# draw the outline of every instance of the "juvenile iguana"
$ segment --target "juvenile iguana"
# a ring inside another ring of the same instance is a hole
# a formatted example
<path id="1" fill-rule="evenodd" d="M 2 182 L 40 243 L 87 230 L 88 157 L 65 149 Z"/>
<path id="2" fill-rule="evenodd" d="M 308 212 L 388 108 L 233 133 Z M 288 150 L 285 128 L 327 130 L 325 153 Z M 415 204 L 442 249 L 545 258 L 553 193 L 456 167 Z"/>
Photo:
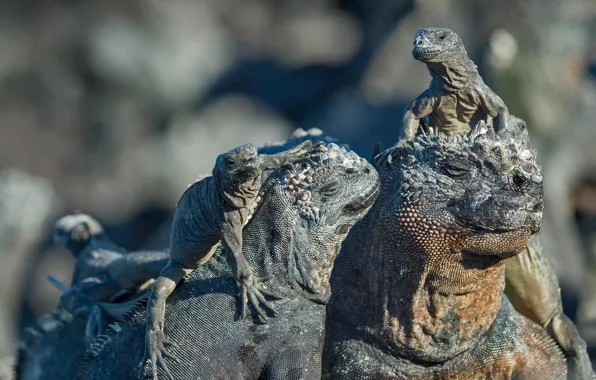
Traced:
<path id="1" fill-rule="evenodd" d="M 468 132 L 480 121 L 492 122 L 496 131 L 511 129 L 525 133 L 525 124 L 523 120 L 509 114 L 507 107 L 501 98 L 489 87 L 483 81 L 474 62 L 469 58 L 461 38 L 452 30 L 444 28 L 423 28 L 416 33 L 412 54 L 415 59 L 426 64 L 432 79 L 428 88 L 413 101 L 409 105 L 405 111 L 402 123 L 402 139 L 411 139 L 416 136 L 422 119 L 427 127 L 439 132 L 451 132 L 455 133 Z"/>
<path id="2" fill-rule="evenodd" d="M 340 245 L 354 223 L 362 217 L 374 201 L 378 190 L 378 174 L 367 161 L 332 143 L 311 156 L 313 163 L 300 163 L 293 169 L 279 169 L 271 172 L 260 192 L 260 202 L 243 232 L 243 252 L 256 275 L 269 278 L 267 288 L 281 299 L 270 301 L 279 313 L 264 324 L 250 318 L 234 319 L 235 280 L 226 256 L 219 254 L 223 248 L 219 244 L 216 253 L 211 260 L 188 276 L 168 299 L 167 310 L 168 322 L 165 326 L 166 336 L 177 343 L 170 351 L 179 358 L 179 363 L 164 357 L 175 379 L 319 379 L 325 315 L 325 305 L 329 296 L 329 277 Z M 139 371 L 151 374 L 150 368 L 145 372 L 141 361 L 145 314 L 139 311 L 121 327 L 120 332 L 113 332 L 100 349 L 90 352 L 88 363 L 79 374 L 79 379 L 133 379 Z M 160 377 L 168 374 L 158 369 Z M 157 364 L 151 363 L 155 372 Z"/>
<path id="3" fill-rule="evenodd" d="M 59 299 L 59 306 L 74 314 L 88 317 L 86 337 L 88 341 L 104 330 L 103 314 L 107 314 L 113 320 L 120 320 L 133 307 L 135 302 L 144 302 L 147 298 L 147 294 L 143 292 L 151 281 L 157 277 L 167 262 L 169 256 L 167 252 L 157 251 L 141 251 L 129 252 L 113 243 L 97 220 L 86 214 L 78 213 L 64 216 L 55 223 L 53 238 L 55 243 L 69 250 L 76 259 L 70 287 L 50 276 L 49 281 L 65 293 Z M 122 303 L 111 303 L 113 301 L 126 299 L 125 295 L 134 298 Z"/>
<path id="4" fill-rule="evenodd" d="M 325 377 L 331 379 L 474 379 L 497 378 L 534 379 L 563 379 L 567 374 L 565 359 L 556 344 L 544 329 L 515 311 L 503 293 L 505 282 L 505 262 L 525 247 L 531 235 L 538 231 L 542 222 L 543 198 L 542 178 L 532 151 L 526 149 L 525 144 L 506 132 L 500 135 L 483 124 L 468 134 L 422 136 L 402 142 L 378 156 L 375 163 L 381 179 L 380 195 L 367 216 L 355 227 L 343 247 L 332 276 L 332 295 L 328 309 L 327 332 L 324 359 Z"/>

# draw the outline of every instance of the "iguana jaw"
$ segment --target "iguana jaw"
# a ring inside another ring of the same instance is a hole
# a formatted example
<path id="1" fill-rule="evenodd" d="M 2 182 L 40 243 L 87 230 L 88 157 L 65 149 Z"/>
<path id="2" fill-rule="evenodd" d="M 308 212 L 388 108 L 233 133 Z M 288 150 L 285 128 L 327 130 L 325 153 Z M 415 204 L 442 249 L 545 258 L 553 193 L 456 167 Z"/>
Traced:
<path id="1" fill-rule="evenodd" d="M 342 215 L 356 215 L 360 213 L 364 210 L 368 208 L 373 204 L 377 197 L 380 191 L 379 186 L 375 186 L 370 192 L 359 197 L 345 206 L 342 211 Z"/>

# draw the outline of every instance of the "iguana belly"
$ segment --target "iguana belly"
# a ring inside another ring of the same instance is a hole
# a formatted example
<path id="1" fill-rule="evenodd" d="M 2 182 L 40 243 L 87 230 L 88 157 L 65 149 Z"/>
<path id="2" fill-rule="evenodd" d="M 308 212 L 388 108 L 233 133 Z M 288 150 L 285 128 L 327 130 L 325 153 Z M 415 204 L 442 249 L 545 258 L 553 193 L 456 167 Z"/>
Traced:
<path id="1" fill-rule="evenodd" d="M 441 132 L 446 133 L 444 132 L 462 133 L 470 131 L 473 126 L 482 118 L 482 114 L 481 110 L 476 103 L 472 94 L 460 93 L 455 93 L 446 95 L 440 97 L 438 107 L 428 116 L 428 122 L 431 127 L 436 128 Z"/>

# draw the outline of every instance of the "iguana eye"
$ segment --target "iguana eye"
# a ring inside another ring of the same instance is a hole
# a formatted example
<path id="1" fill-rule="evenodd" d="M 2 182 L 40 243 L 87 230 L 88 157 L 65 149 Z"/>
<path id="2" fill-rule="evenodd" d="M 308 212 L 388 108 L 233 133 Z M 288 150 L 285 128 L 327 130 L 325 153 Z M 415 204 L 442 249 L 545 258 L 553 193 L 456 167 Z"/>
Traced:
<path id="1" fill-rule="evenodd" d="M 340 186 L 339 187 L 339 182 L 335 181 L 330 183 L 329 183 L 322 187 L 320 191 L 322 195 L 327 196 L 332 196 L 336 194 L 339 190 Z"/>
<path id="2" fill-rule="evenodd" d="M 447 34 L 446 33 L 442 34 L 439 38 L 440 40 L 444 40 L 447 36 Z"/>
<path id="3" fill-rule="evenodd" d="M 525 182 L 525 179 L 521 174 L 517 173 L 513 176 L 513 178 L 512 180 L 515 185 L 519 187 L 523 186 Z"/>
<path id="4" fill-rule="evenodd" d="M 446 163 L 441 165 L 440 166 L 440 170 L 444 173 L 450 176 L 455 177 L 461 177 L 467 175 L 469 171 L 470 170 L 462 165 L 459 165 L 451 163 Z"/>
<path id="5" fill-rule="evenodd" d="M 236 162 L 237 161 L 233 158 L 229 157 L 226 160 L 226 164 L 229 166 L 233 166 Z"/>

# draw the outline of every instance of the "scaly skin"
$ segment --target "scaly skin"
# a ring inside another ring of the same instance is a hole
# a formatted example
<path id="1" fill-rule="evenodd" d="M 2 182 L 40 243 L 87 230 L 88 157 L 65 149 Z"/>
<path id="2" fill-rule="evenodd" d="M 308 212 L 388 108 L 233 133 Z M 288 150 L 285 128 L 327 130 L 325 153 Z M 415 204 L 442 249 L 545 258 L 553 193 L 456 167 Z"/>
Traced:
<path id="1" fill-rule="evenodd" d="M 39 319 L 33 326 L 26 328 L 25 340 L 21 342 L 15 365 L 16 378 L 20 380 L 54 380 L 73 379 L 79 366 L 84 358 L 87 346 L 87 355 L 93 356 L 102 345 L 104 340 L 118 328 L 114 321 L 121 321 L 131 316 L 135 309 L 143 307 L 147 294 L 145 290 L 146 284 L 139 287 L 139 293 L 126 297 L 121 297 L 115 302 L 95 302 L 78 286 L 69 287 L 59 283 L 59 288 L 71 290 L 60 299 L 63 301 L 58 310 Z M 57 243 L 65 245 L 81 261 L 88 256 L 89 265 L 79 265 L 77 273 L 90 273 L 92 280 L 85 281 L 84 288 L 91 287 L 101 284 L 101 279 L 93 277 L 97 273 L 91 273 L 90 268 L 97 267 L 92 255 L 86 255 L 86 246 L 97 246 L 97 240 L 101 241 L 101 245 L 105 250 L 110 239 L 104 234 L 100 224 L 90 217 L 76 214 L 69 218 L 64 218 L 57 226 L 55 237 Z M 311 130 L 307 133 L 298 129 L 292 137 L 283 143 L 261 148 L 265 153 L 272 154 L 287 150 L 307 140 L 320 141 L 327 141 L 320 131 Z M 93 313 L 99 306 L 108 319 L 101 323 L 108 329 L 103 331 L 88 345 L 85 338 L 86 333 L 93 325 Z M 122 259 L 130 260 L 134 256 L 134 252 L 121 256 Z M 224 260 L 226 270 L 231 271 L 231 263 Z M 80 315 L 69 313 L 68 309 L 81 311 Z M 118 252 L 119 248 L 110 243 L 113 252 Z M 135 267 L 126 270 L 122 269 L 122 273 L 139 268 Z M 98 272 L 104 273 L 104 267 Z M 118 266 L 119 269 L 127 266 Z M 76 239 L 71 239 L 72 234 Z"/>
<path id="2" fill-rule="evenodd" d="M 165 346 L 178 344 L 167 339 L 164 333 L 166 300 L 182 279 L 194 269 L 208 261 L 215 251 L 216 245 L 220 240 L 224 251 L 233 257 L 233 267 L 240 291 L 240 317 L 245 318 L 247 304 L 250 303 L 262 320 L 267 320 L 267 312 L 260 308 L 260 304 L 274 316 L 275 311 L 265 296 L 273 296 L 263 285 L 263 280 L 255 276 L 242 253 L 243 245 L 242 229 L 246 225 L 259 201 L 258 195 L 261 185 L 263 171 L 275 169 L 304 161 L 310 152 L 320 147 L 307 141 L 289 150 L 271 155 L 258 154 L 254 145 L 250 144 L 243 145 L 223 154 L 218 157 L 211 177 L 207 177 L 193 184 L 182 196 L 177 206 L 172 229 L 170 259 L 155 282 L 148 304 L 145 357 L 143 363 L 149 358 L 153 366 L 153 377 L 157 380 L 157 365 L 161 366 L 168 378 L 173 378 L 165 362 L 164 357 L 171 357 Z"/>
<path id="3" fill-rule="evenodd" d="M 440 28 L 423 28 L 416 33 L 412 53 L 415 59 L 426 64 L 432 79 L 428 89 L 418 96 L 407 108 L 404 114 L 402 125 L 402 139 L 411 139 L 415 137 L 419 129 L 421 120 L 425 121 L 426 126 L 436 132 L 450 132 L 457 133 L 468 132 L 481 120 L 489 122 L 491 118 L 496 131 L 515 129 L 525 129 L 525 123 L 521 119 L 511 116 L 503 100 L 491 89 L 485 84 L 478 72 L 475 64 L 468 56 L 462 41 L 458 35 L 450 29 Z"/>
<path id="4" fill-rule="evenodd" d="M 369 214 L 356 227 L 344 244 L 332 277 L 333 294 L 328 308 L 327 335 L 324 358 L 325 376 L 330 379 L 483 379 L 487 378 L 560 379 L 567 375 L 565 360 L 557 345 L 540 326 L 517 313 L 503 295 L 505 280 L 505 263 L 525 247 L 531 235 L 541 227 L 543 206 L 542 179 L 533 154 L 518 138 L 505 133 L 500 136 L 483 124 L 469 134 L 422 137 L 405 141 L 377 156 L 376 163 L 381 180 L 381 191 Z"/>
<path id="5" fill-rule="evenodd" d="M 243 230 L 243 252 L 256 276 L 270 278 L 264 286 L 281 299 L 270 301 L 279 313 L 265 324 L 251 318 L 239 319 L 233 317 L 234 301 L 234 275 L 220 245 L 212 259 L 189 275 L 168 299 L 166 336 L 177 343 L 170 352 L 180 358 L 179 362 L 163 357 L 175 379 L 258 379 L 264 376 L 269 379 L 320 379 L 326 302 L 329 296 L 329 277 L 340 245 L 354 223 L 364 215 L 372 204 L 378 191 L 378 176 L 372 166 L 352 152 L 346 152 L 333 143 L 317 152 L 311 152 L 312 163 L 300 163 L 293 169 L 272 170 L 259 193 L 261 199 L 250 221 Z M 79 373 L 79 379 L 131 379 L 141 370 L 143 375 L 151 374 L 151 368 L 139 367 L 145 314 L 139 311 L 93 355 Z M 167 374 L 163 369 L 158 369 L 160 376 Z"/>
<path id="6" fill-rule="evenodd" d="M 477 71 L 476 66 L 468 57 L 463 43 L 456 33 L 448 29 L 438 28 L 424 28 L 417 32 L 412 53 L 414 58 L 426 64 L 432 77 L 431 83 L 428 89 L 410 104 L 404 115 L 402 139 L 410 139 L 415 136 L 422 120 L 428 129 L 438 132 L 466 133 L 480 120 L 489 120 L 492 116 L 495 130 L 507 130 L 517 135 L 519 139 L 528 142 L 529 138 L 525 121 L 508 113 L 507 108 L 501 98 L 492 91 L 483 81 Z M 507 281 L 510 285 L 508 294 L 515 308 L 525 316 L 545 327 L 563 351 L 569 362 L 569 369 L 576 379 L 592 379 L 592 371 L 585 343 L 578 334 L 577 329 L 562 310 L 558 283 L 554 269 L 544 254 L 533 256 L 534 248 L 528 247 L 508 263 L 506 273 Z M 547 324 L 555 321 L 556 329 Z"/>
<path id="7" fill-rule="evenodd" d="M 563 313 L 559 284 L 553 267 L 539 240 L 539 234 L 530 239 L 528 246 L 506 264 L 506 285 L 505 292 L 516 310 L 541 326 L 553 337 L 565 355 L 570 379 L 587 380 L 595 378 L 587 351 L 587 346 L 573 322 Z"/>

